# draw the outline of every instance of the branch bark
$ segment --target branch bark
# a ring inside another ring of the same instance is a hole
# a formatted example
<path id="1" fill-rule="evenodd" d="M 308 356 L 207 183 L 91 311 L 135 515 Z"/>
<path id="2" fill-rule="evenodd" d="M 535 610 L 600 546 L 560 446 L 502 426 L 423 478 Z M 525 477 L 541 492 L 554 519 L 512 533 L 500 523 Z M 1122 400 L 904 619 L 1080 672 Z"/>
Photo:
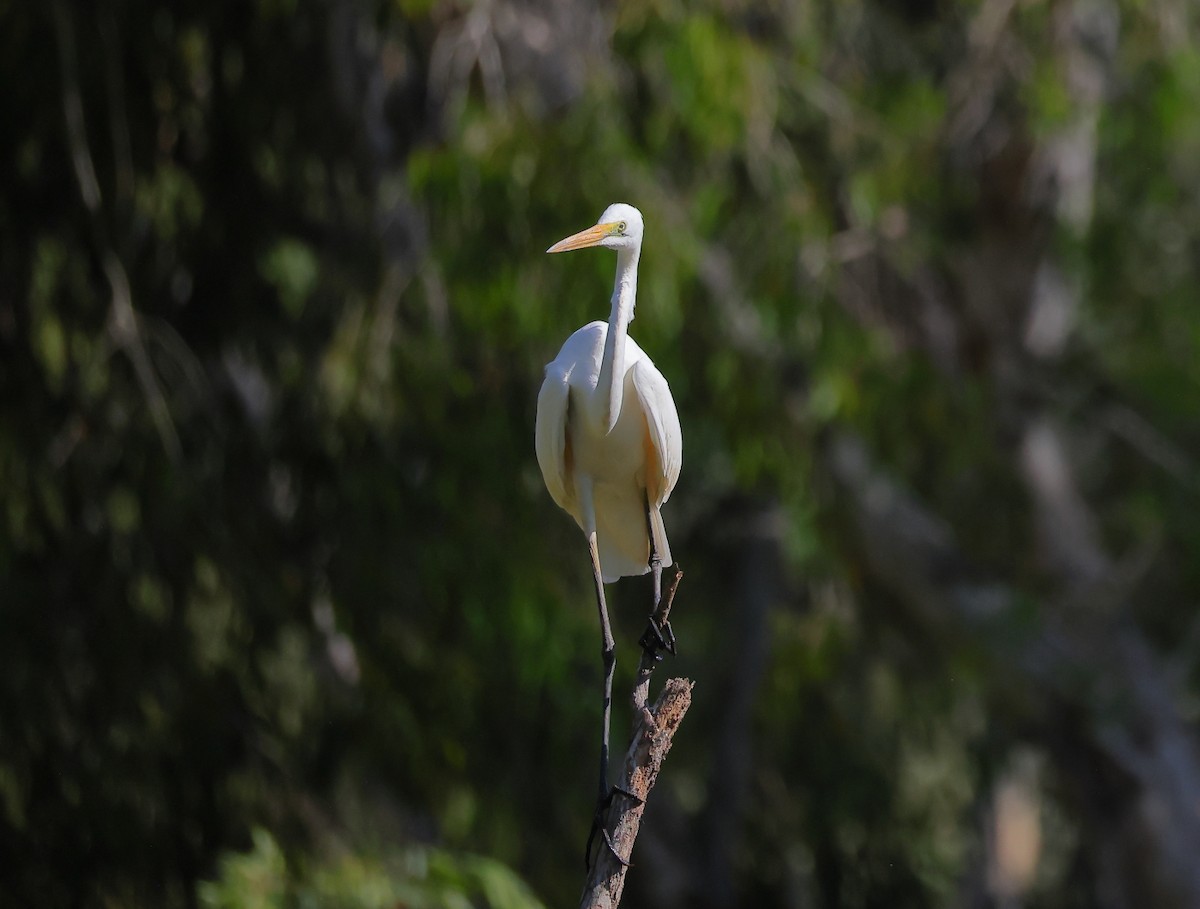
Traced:
<path id="1" fill-rule="evenodd" d="M 692 681 L 681 678 L 670 678 L 652 707 L 648 707 L 649 685 L 657 661 L 644 653 L 641 660 L 632 696 L 635 720 L 633 736 L 625 761 L 621 779 L 606 820 L 605 828 L 613 851 L 602 845 L 598 856 L 590 871 L 581 900 L 581 909 L 616 909 L 621 899 L 628 865 L 617 859 L 616 855 L 629 862 L 650 791 L 654 786 L 678 728 L 691 703 Z M 682 573 L 678 568 L 662 597 L 653 619 L 661 626 L 666 623 Z"/>

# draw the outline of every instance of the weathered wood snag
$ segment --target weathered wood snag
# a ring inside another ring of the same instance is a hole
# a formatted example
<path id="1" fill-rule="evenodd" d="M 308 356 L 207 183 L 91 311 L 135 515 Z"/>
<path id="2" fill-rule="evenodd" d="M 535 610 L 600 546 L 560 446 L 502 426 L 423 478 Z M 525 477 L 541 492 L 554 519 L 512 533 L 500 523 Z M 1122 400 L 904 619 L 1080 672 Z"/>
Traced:
<path id="1" fill-rule="evenodd" d="M 605 827 L 612 850 L 601 840 L 599 853 L 591 868 L 581 900 L 581 909 L 616 909 L 620 901 L 628 868 L 633 849 L 649 794 L 657 779 L 676 732 L 691 703 L 692 681 L 675 677 L 667 681 L 662 692 L 651 708 L 647 707 L 650 679 L 657 661 L 645 653 L 641 661 L 632 697 L 634 712 L 634 732 L 617 788 L 605 820 Z M 682 572 L 677 570 L 653 619 L 661 626 L 665 625 Z"/>

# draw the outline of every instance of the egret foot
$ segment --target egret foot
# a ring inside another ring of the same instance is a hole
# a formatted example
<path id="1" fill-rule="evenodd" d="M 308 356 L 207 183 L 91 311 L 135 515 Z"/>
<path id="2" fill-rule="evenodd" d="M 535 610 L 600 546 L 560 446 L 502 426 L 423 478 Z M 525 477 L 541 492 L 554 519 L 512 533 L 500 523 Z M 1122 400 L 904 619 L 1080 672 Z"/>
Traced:
<path id="1" fill-rule="evenodd" d="M 609 852 L 623 867 L 630 867 L 631 863 L 625 859 L 617 852 L 607 828 L 607 814 L 616 795 L 622 795 L 640 805 L 645 801 L 633 793 L 619 787 L 613 787 L 598 799 L 591 827 L 585 849 L 585 867 L 589 872 L 592 867 L 592 852 L 597 832 L 599 832 Z"/>
<path id="2" fill-rule="evenodd" d="M 676 639 L 669 622 L 665 622 L 661 626 L 651 617 L 646 628 L 638 642 L 645 653 L 656 662 L 662 660 L 662 651 L 666 651 L 673 656 L 676 654 Z"/>

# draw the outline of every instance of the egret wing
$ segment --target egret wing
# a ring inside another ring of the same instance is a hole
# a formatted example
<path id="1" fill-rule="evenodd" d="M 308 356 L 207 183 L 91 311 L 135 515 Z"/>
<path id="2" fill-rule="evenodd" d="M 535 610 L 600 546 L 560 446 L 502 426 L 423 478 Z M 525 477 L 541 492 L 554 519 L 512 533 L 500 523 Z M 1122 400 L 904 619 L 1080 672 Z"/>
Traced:
<path id="1" fill-rule="evenodd" d="M 574 514 L 574 485 L 571 475 L 572 464 L 568 432 L 569 406 L 569 374 L 555 362 L 546 367 L 546 374 L 538 396 L 535 429 L 535 445 L 537 458 L 549 494 L 559 506 Z"/>
<path id="2" fill-rule="evenodd" d="M 653 504 L 661 504 L 668 499 L 678 479 L 682 464 L 682 434 L 678 415 L 667 381 L 649 359 L 645 358 L 638 361 L 633 368 L 633 382 L 645 417 L 648 436 L 658 463 L 648 463 L 646 480 L 648 496 Z"/>

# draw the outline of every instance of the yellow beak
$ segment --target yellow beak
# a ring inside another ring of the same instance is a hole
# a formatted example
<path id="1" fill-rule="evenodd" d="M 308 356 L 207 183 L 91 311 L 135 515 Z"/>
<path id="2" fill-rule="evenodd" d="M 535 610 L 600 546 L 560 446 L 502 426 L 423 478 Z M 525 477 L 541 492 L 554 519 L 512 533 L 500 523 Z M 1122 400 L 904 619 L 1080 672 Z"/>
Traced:
<path id="1" fill-rule="evenodd" d="M 615 233 L 621 222 L 610 222 L 597 224 L 561 240 L 547 249 L 547 253 L 555 253 L 575 250 L 598 245 L 601 241 Z"/>

